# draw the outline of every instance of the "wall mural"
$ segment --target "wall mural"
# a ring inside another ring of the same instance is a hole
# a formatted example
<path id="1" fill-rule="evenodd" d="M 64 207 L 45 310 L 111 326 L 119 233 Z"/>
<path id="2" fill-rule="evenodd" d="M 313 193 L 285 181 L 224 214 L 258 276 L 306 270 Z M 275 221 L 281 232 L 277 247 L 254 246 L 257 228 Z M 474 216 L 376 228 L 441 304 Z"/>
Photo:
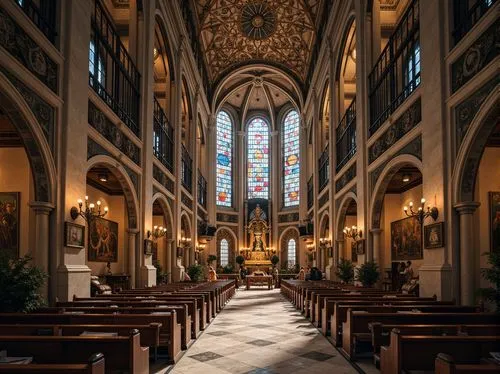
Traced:
<path id="1" fill-rule="evenodd" d="M 89 226 L 88 258 L 88 261 L 101 262 L 118 262 L 118 223 L 101 218 L 96 218 L 90 221 Z"/>
<path id="2" fill-rule="evenodd" d="M 415 217 L 408 217 L 397 221 L 391 222 L 391 252 L 392 254 L 391 261 L 401 261 L 423 259 L 422 242 L 422 227 L 417 218 Z"/>
<path id="3" fill-rule="evenodd" d="M 0 192 L 0 250 L 3 252 L 7 252 L 10 256 L 17 257 L 19 256 L 19 234 L 20 226 L 19 228 L 20 216 L 20 192 Z"/>

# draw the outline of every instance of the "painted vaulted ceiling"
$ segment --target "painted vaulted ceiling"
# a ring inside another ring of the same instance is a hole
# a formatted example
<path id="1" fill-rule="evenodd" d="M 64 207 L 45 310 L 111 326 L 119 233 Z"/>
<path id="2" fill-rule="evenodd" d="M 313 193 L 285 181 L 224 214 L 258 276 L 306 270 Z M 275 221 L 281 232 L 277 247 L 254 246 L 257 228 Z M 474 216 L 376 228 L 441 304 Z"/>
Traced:
<path id="1" fill-rule="evenodd" d="M 253 63 L 262 63 L 279 67 L 291 74 L 302 84 L 306 79 L 311 59 L 311 52 L 314 46 L 320 21 L 320 16 L 325 0 L 192 0 L 196 10 L 198 31 L 211 81 L 215 82 L 235 68 Z"/>

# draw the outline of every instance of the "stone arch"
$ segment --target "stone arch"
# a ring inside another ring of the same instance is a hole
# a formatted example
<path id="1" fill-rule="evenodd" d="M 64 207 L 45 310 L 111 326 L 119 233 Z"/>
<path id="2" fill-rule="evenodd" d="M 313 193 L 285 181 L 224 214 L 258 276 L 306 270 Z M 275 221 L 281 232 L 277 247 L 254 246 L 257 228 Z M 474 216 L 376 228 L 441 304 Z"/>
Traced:
<path id="1" fill-rule="evenodd" d="M 169 37 L 171 35 L 167 31 L 166 23 L 161 11 L 158 9 L 156 9 L 155 14 L 155 22 L 159 27 L 165 48 L 166 53 L 170 72 L 170 80 L 175 82 L 175 77 L 177 76 L 176 67 L 174 63 L 174 56 L 172 52 L 172 48 L 171 47 L 173 44 Z"/>
<path id="2" fill-rule="evenodd" d="M 167 233 L 167 238 L 171 240 L 174 236 L 174 234 L 173 217 L 170 205 L 167 198 L 166 197 L 163 193 L 159 192 L 155 193 L 152 198 L 153 205 L 157 200 L 163 210 L 164 215 L 164 219 L 166 223 Z"/>
<path id="3" fill-rule="evenodd" d="M 187 212 L 186 211 L 182 211 L 181 216 L 181 232 L 184 231 L 184 236 L 187 238 L 191 238 L 192 232 L 191 221 L 189 216 Z"/>
<path id="4" fill-rule="evenodd" d="M 454 204 L 461 202 L 469 202 L 474 201 L 474 195 L 475 185 L 478 169 L 488 138 L 498 124 L 500 116 L 500 108 L 498 104 L 498 84 L 485 100 L 470 124 L 468 129 L 458 150 L 457 156 L 452 175 L 452 196 Z"/>
<path id="5" fill-rule="evenodd" d="M 417 157 L 407 154 L 403 154 L 392 159 L 388 162 L 379 176 L 377 181 L 373 189 L 374 192 L 371 198 L 370 211 L 370 222 L 371 226 L 370 229 L 380 229 L 380 223 L 381 211 L 387 187 L 393 176 L 404 166 L 414 166 L 422 173 L 423 168 L 422 163 Z"/>
<path id="6" fill-rule="evenodd" d="M 119 181 L 124 193 L 128 216 L 128 229 L 139 229 L 139 206 L 138 199 L 135 192 L 134 185 L 131 180 L 124 167 L 117 160 L 105 155 L 98 155 L 88 159 L 86 173 L 94 167 L 98 166 L 107 168 Z"/>
<path id="7" fill-rule="evenodd" d="M 331 228 L 330 229 L 329 215 L 328 211 L 325 211 L 322 216 L 319 222 L 320 222 L 319 229 L 319 231 L 318 232 L 321 238 L 324 233 L 325 233 L 326 228 L 328 228 L 328 233 L 330 236 L 330 232 Z"/>
<path id="8" fill-rule="evenodd" d="M 35 200 L 41 202 L 47 202 L 54 205 L 56 200 L 56 169 L 49 145 L 44 135 L 42 128 L 35 115 L 22 95 L 8 79 L 4 74 L 0 72 L 0 108 L 13 124 L 22 140 L 31 168 L 35 191 Z"/>
<path id="9" fill-rule="evenodd" d="M 288 257 L 288 243 L 290 239 L 294 239 L 296 242 L 296 254 L 295 263 L 298 264 L 300 256 L 299 255 L 299 232 L 297 228 L 292 226 L 287 228 L 281 233 L 279 243 L 280 246 L 279 249 L 280 258 L 282 265 L 289 260 Z"/>
<path id="10" fill-rule="evenodd" d="M 231 228 L 226 226 L 221 226 L 223 227 L 218 228 L 216 232 L 216 243 L 217 263 L 220 264 L 220 244 L 223 239 L 226 239 L 229 243 L 229 259 L 228 263 L 235 266 L 235 261 L 237 250 L 237 243 L 238 243 L 236 235 Z"/>
<path id="11" fill-rule="evenodd" d="M 343 197 L 340 203 L 339 207 L 339 211 L 337 213 L 337 220 L 336 231 L 335 231 L 337 238 L 343 238 L 343 230 L 345 226 L 345 223 L 347 210 L 351 202 L 354 201 L 358 205 L 358 200 L 356 195 L 354 192 L 348 191 Z"/>

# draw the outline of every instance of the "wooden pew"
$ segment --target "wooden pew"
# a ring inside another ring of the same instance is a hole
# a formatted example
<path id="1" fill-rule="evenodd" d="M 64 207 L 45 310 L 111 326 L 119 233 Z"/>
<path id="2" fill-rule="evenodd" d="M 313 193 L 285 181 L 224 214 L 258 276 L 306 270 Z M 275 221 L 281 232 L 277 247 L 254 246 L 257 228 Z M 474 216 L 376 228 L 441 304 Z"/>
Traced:
<path id="1" fill-rule="evenodd" d="M 457 364 L 452 356 L 443 353 L 439 353 L 436 358 L 435 363 L 435 374 L 487 374 L 500 373 L 500 365 L 493 363 L 481 363 Z"/>
<path id="2" fill-rule="evenodd" d="M 499 316 L 494 313 L 441 312 L 429 313 L 430 312 L 420 313 L 402 313 L 372 312 L 348 310 L 347 315 L 347 321 L 343 323 L 342 334 L 342 349 L 348 358 L 355 360 L 355 349 L 356 337 L 364 334 L 368 334 L 368 339 L 371 340 L 371 335 L 369 325 L 374 322 L 379 322 L 383 324 L 420 324 L 424 325 L 428 324 L 449 325 L 466 324 L 464 325 L 475 324 L 496 324 Z"/>
<path id="3" fill-rule="evenodd" d="M 343 304 L 337 303 L 334 309 L 335 310 L 331 320 L 332 339 L 337 347 L 347 342 L 353 343 L 360 340 L 371 341 L 371 335 L 369 325 L 363 326 L 357 325 L 355 331 L 351 328 L 349 337 L 344 332 L 344 327 L 347 320 L 347 312 L 350 310 L 364 311 L 368 313 L 411 313 L 414 311 L 426 313 L 471 313 L 478 312 L 479 308 L 468 306 L 444 305 L 423 305 L 419 304 L 399 305 L 358 305 L 347 303 Z M 351 348 L 344 349 L 349 356 Z"/>
<path id="4" fill-rule="evenodd" d="M 99 332 L 114 332 L 121 336 L 128 336 L 131 330 L 136 329 L 139 331 L 140 335 L 141 346 L 149 347 L 153 349 L 155 361 L 157 357 L 157 350 L 160 344 L 160 334 L 161 324 L 157 323 L 151 323 L 147 325 L 70 325 L 44 324 L 37 325 L 23 324 L 18 324 L 0 325 L 0 335 L 16 336 L 20 335 L 29 336 L 80 336 L 84 331 Z"/>
<path id="5" fill-rule="evenodd" d="M 0 347 L 5 350 L 12 356 L 33 356 L 33 361 L 39 364 L 69 364 L 77 362 L 84 363 L 93 352 L 102 352 L 106 360 L 106 371 L 126 371 L 130 373 L 149 374 L 149 348 L 140 346 L 140 336 L 138 330 L 132 330 L 129 336 L 104 337 L 86 336 L 0 336 Z"/>
<path id="6" fill-rule="evenodd" d="M 402 335 L 396 328 L 391 333 L 390 342 L 390 346 L 382 346 L 381 351 L 381 374 L 399 374 L 404 371 L 434 371 L 436 357 L 439 353 L 444 352 L 455 357 L 460 359 L 459 363 L 479 363 L 481 358 L 489 356 L 489 352 L 496 352 L 500 350 L 500 337 L 495 336 L 411 336 Z"/>
<path id="7" fill-rule="evenodd" d="M 12 313 L 0 313 L 0 321 L 4 324 L 24 324 L 37 325 L 41 324 L 64 325 L 139 325 L 157 323 L 161 324 L 159 348 L 166 348 L 171 362 L 176 362 L 181 354 L 181 327 L 177 322 L 177 315 L 174 311 L 158 314 L 56 314 L 46 314 L 36 313 L 32 314 Z"/>
<path id="8" fill-rule="evenodd" d="M 45 374 L 105 374 L 105 360 L 103 354 L 99 353 L 94 354 L 88 359 L 86 364 L 39 364 L 33 363 L 25 365 L 5 364 L 0 364 L 0 373 L 21 374 L 38 374 L 36 373 Z"/>

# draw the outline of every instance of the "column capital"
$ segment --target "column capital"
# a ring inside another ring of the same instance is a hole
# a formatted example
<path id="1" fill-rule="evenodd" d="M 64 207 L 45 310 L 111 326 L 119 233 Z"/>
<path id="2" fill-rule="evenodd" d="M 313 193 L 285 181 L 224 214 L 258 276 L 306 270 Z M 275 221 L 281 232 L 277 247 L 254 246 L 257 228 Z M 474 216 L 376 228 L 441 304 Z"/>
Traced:
<path id="1" fill-rule="evenodd" d="M 379 228 L 376 228 L 368 230 L 374 235 L 380 235 L 383 230 Z"/>
<path id="2" fill-rule="evenodd" d="M 458 215 L 469 214 L 473 214 L 478 207 L 480 206 L 480 202 L 474 202 L 470 201 L 472 202 L 462 202 L 458 203 L 453 206 L 456 211 L 460 214 Z"/>
<path id="3" fill-rule="evenodd" d="M 277 131 L 272 131 L 271 134 L 272 137 L 274 137 L 278 135 L 280 133 Z"/>
<path id="4" fill-rule="evenodd" d="M 239 130 L 236 132 L 239 137 L 244 137 L 246 133 L 244 132 L 246 131 Z"/>
<path id="5" fill-rule="evenodd" d="M 30 208 L 34 210 L 36 214 L 44 214 L 49 215 L 51 212 L 55 207 L 52 203 L 46 202 L 37 201 L 33 201 L 29 203 Z"/>
<path id="6" fill-rule="evenodd" d="M 140 231 L 139 229 L 133 228 L 127 228 L 126 231 L 130 236 L 135 235 L 139 233 Z"/>

